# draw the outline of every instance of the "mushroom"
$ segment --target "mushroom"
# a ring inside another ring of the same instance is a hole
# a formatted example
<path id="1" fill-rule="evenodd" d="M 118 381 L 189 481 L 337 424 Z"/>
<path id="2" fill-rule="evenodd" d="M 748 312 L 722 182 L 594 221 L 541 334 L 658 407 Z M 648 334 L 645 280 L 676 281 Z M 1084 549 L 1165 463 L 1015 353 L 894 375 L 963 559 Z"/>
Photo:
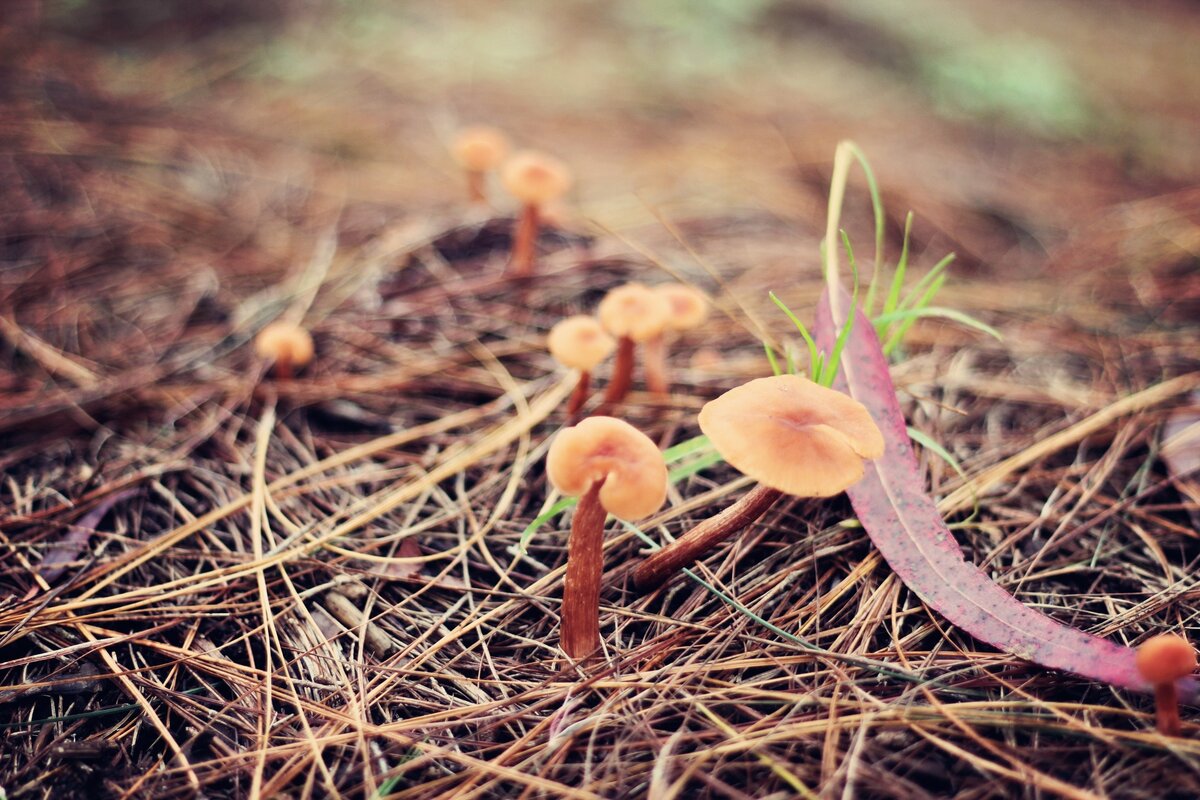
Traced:
<path id="1" fill-rule="evenodd" d="M 664 331 L 648 340 L 645 347 L 645 373 L 648 391 L 658 395 L 666 395 L 669 390 L 666 365 L 666 333 L 692 329 L 700 325 L 707 319 L 709 304 L 704 294 L 695 288 L 682 284 L 665 284 L 653 287 L 653 291 L 667 301 L 669 312 Z"/>
<path id="2" fill-rule="evenodd" d="M 670 313 L 667 301 L 659 294 L 640 283 L 633 282 L 613 289 L 603 298 L 597 310 L 602 326 L 618 338 L 617 351 L 612 375 L 603 400 L 608 405 L 619 403 L 627 394 L 631 385 L 636 343 L 648 341 L 662 334 Z"/>
<path id="3" fill-rule="evenodd" d="M 539 227 L 539 208 L 565 194 L 572 184 L 572 177 L 569 169 L 560 161 L 550 156 L 532 151 L 525 151 L 515 155 L 504 165 L 501 176 L 506 188 L 522 205 L 515 229 L 510 268 L 512 276 L 525 277 L 532 275 Z"/>
<path id="4" fill-rule="evenodd" d="M 310 334 L 302 327 L 296 324 L 283 321 L 277 321 L 267 325 L 260 331 L 255 340 L 255 352 L 262 358 L 272 362 L 272 369 L 275 376 L 282 379 L 291 379 L 295 371 L 309 363 L 314 355 L 314 344 Z"/>
<path id="5" fill-rule="evenodd" d="M 648 437 L 626 422 L 610 417 L 592 417 L 560 432 L 550 446 L 546 463 L 547 477 L 557 490 L 567 495 L 580 497 L 571 527 L 562 609 L 562 648 L 572 659 L 587 657 L 599 647 L 599 596 L 602 567 L 603 530 L 607 513 L 629 520 L 645 517 L 658 509 L 666 499 L 667 469 L 661 453 Z"/>
<path id="6" fill-rule="evenodd" d="M 471 203 L 482 204 L 486 202 L 484 188 L 485 174 L 498 166 L 508 154 L 510 147 L 508 139 L 502 131 L 490 126 L 478 125 L 464 128 L 458 132 L 452 144 L 452 154 L 466 174 L 468 199 Z"/>
<path id="7" fill-rule="evenodd" d="M 1176 681 L 1191 674 L 1197 667 L 1197 653 L 1185 638 L 1172 634 L 1161 634 L 1149 638 L 1137 648 L 1135 664 L 1142 677 L 1154 687 L 1156 708 L 1157 729 L 1165 736 L 1180 736 L 1180 724 Z"/>
<path id="8" fill-rule="evenodd" d="M 552 327 L 548 335 L 547 346 L 553 358 L 567 368 L 580 370 L 580 376 L 575 388 L 568 401 L 566 411 L 569 416 L 575 415 L 587 400 L 590 384 L 591 371 L 614 351 L 616 343 L 595 318 L 585 315 L 577 315 L 563 319 Z"/>
<path id="9" fill-rule="evenodd" d="M 784 493 L 804 498 L 834 496 L 859 480 L 864 474 L 863 460 L 879 458 L 885 449 L 882 435 L 864 406 L 846 395 L 797 375 L 788 374 L 753 380 L 705 404 L 698 417 L 700 428 L 728 463 L 760 484 L 722 512 L 698 525 L 677 540 L 654 553 L 635 570 L 635 584 L 644 590 L 658 586 L 677 570 L 698 559 L 719 542 L 752 524 Z"/>

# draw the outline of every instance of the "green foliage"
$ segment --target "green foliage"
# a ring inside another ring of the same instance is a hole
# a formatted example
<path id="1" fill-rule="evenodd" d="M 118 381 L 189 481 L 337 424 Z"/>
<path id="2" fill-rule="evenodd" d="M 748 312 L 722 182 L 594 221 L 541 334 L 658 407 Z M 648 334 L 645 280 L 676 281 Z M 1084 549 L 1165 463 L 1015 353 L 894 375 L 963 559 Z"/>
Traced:
<path id="1" fill-rule="evenodd" d="M 955 255 L 948 254 L 906 292 L 904 288 L 909 266 L 909 250 L 913 213 L 907 213 L 900 255 L 888 279 L 884 255 L 886 214 L 875 176 L 864 154 L 850 141 L 841 145 L 855 158 L 865 176 L 871 201 L 875 226 L 875 261 L 872 276 L 861 309 L 872 322 L 881 341 L 885 355 L 892 355 L 903 341 L 903 337 L 917 320 L 923 318 L 939 318 L 948 320 L 997 338 L 1001 335 L 992 327 L 958 310 L 931 305 L 947 278 L 947 269 Z M 817 347 L 810 333 L 794 312 L 772 292 L 768 295 L 798 329 L 805 343 L 809 354 L 808 372 L 813 381 L 830 387 L 840 364 L 840 357 L 856 315 L 847 314 L 848 323 L 841 331 L 831 353 L 826 354 Z M 854 279 L 852 307 L 858 307 L 858 270 L 851 242 L 845 230 L 837 229 Z M 772 370 L 777 375 L 782 372 L 770 346 L 764 343 Z M 886 286 L 882 308 L 877 315 L 874 310 L 876 299 Z M 831 197 L 841 198 L 845 184 L 831 188 Z M 822 265 L 827 267 L 827 252 L 822 244 Z M 844 181 L 845 174 L 834 177 Z"/>

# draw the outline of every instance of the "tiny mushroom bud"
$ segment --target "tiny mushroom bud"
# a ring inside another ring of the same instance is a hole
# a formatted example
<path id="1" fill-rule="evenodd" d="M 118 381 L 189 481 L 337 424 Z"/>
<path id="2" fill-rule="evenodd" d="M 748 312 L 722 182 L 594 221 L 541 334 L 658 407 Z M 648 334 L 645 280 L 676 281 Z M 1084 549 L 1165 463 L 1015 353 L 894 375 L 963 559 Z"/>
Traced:
<path id="1" fill-rule="evenodd" d="M 663 297 L 642 284 L 634 282 L 618 287 L 609 292 L 600 303 L 598 313 L 601 323 L 609 332 L 618 337 L 617 352 L 612 376 L 604 397 L 606 404 L 615 404 L 623 400 L 631 385 L 636 342 L 648 341 L 662 334 L 669 315 L 668 303 Z"/>
<path id="2" fill-rule="evenodd" d="M 700 326 L 707 319 L 709 306 L 708 300 L 698 289 L 682 284 L 665 284 L 654 287 L 653 291 L 666 301 L 669 311 L 664 332 L 646 341 L 645 356 L 645 367 L 647 387 L 653 394 L 666 395 L 669 389 L 666 365 L 666 331 L 682 331 Z"/>
<path id="3" fill-rule="evenodd" d="M 863 460 L 879 458 L 885 449 L 882 435 L 864 406 L 848 396 L 800 376 L 789 374 L 753 380 L 724 394 L 702 407 L 698 424 L 720 454 L 731 465 L 760 483 L 728 509 L 692 529 L 674 542 L 651 555 L 635 570 L 635 584 L 644 589 L 656 587 L 679 569 L 700 557 L 719 542 L 752 524 L 784 493 L 801 497 L 825 497 L 839 494 L 864 475 Z"/>
<path id="4" fill-rule="evenodd" d="M 549 449 L 546 464 L 547 475 L 552 485 L 563 494 L 580 497 L 571 527 L 562 611 L 562 647 L 570 657 L 578 659 L 588 656 L 599 647 L 599 598 L 602 563 L 603 528 L 607 513 L 629 520 L 645 517 L 660 508 L 666 498 L 667 470 L 661 453 L 648 437 L 624 421 L 609 417 L 591 417 L 559 433 Z"/>
<path id="5" fill-rule="evenodd" d="M 590 385 L 591 371 L 614 351 L 616 343 L 595 318 L 584 315 L 576 315 L 562 320 L 553 326 L 548 334 L 547 345 L 552 357 L 563 366 L 580 371 L 579 381 L 568 402 L 566 412 L 572 416 L 577 413 L 586 401 Z"/>
<path id="6" fill-rule="evenodd" d="M 560 161 L 547 155 L 527 150 L 515 155 L 504 164 L 501 176 L 506 188 L 522 204 L 515 230 L 510 268 L 512 276 L 526 277 L 532 274 L 533 270 L 539 224 L 539 211 L 541 207 L 559 198 L 567 192 L 573 182 L 570 170 Z"/>
<path id="7" fill-rule="evenodd" d="M 1163 734 L 1169 736 L 1180 736 L 1180 722 L 1176 681 L 1193 673 L 1197 667 L 1197 654 L 1193 647 L 1182 637 L 1170 634 L 1152 636 L 1137 648 L 1135 664 L 1144 679 L 1154 687 L 1156 704 L 1157 729 Z"/>
<path id="8" fill-rule="evenodd" d="M 279 378 L 290 379 L 296 370 L 308 364 L 314 356 L 314 345 L 310 334 L 303 328 L 296 324 L 277 320 L 263 328 L 255 339 L 255 350 L 260 357 L 272 362 L 274 375 Z"/>
<path id="9" fill-rule="evenodd" d="M 467 127 L 459 131 L 452 144 L 452 154 L 466 174 L 468 197 L 472 203 L 484 203 L 486 199 L 484 191 L 484 179 L 487 172 L 497 168 L 509 152 L 509 142 L 504 133 L 493 127 L 480 125 Z"/>

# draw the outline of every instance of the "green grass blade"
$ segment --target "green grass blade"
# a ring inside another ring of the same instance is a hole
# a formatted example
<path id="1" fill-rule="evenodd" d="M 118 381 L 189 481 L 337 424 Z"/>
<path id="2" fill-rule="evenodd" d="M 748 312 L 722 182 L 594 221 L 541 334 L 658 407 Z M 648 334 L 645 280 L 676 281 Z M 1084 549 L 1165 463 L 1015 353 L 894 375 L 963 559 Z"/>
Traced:
<path id="1" fill-rule="evenodd" d="M 778 364 L 776 355 L 770 345 L 765 340 L 762 344 L 768 361 L 774 375 L 777 376 L 781 374 L 781 369 L 779 364 Z"/>
<path id="2" fill-rule="evenodd" d="M 815 342 L 806 327 L 788 306 L 779 298 L 773 292 L 769 292 L 769 297 L 787 316 L 797 328 L 804 340 L 809 352 L 810 364 L 810 371 L 815 369 L 815 365 L 819 355 Z"/>
<path id="3" fill-rule="evenodd" d="M 906 217 L 900 258 L 894 271 L 889 292 L 883 307 L 883 314 L 887 314 L 896 310 L 906 275 L 913 215 L 911 210 Z"/>
<path id="4" fill-rule="evenodd" d="M 940 291 L 948 276 L 944 273 L 937 276 L 917 301 L 914 308 L 902 310 L 909 315 L 890 328 L 890 334 L 883 347 L 884 356 L 890 356 L 893 350 L 902 342 L 904 337 L 919 317 L 910 312 L 918 312 L 928 306 Z"/>
<path id="5" fill-rule="evenodd" d="M 911 320 L 921 318 L 938 318 L 953 321 L 999 340 L 1003 338 L 999 331 L 993 327 L 965 313 L 952 308 L 932 306 L 893 312 L 889 314 L 883 314 L 876 318 L 877 323 L 881 321 L 887 324 L 898 321 Z"/>

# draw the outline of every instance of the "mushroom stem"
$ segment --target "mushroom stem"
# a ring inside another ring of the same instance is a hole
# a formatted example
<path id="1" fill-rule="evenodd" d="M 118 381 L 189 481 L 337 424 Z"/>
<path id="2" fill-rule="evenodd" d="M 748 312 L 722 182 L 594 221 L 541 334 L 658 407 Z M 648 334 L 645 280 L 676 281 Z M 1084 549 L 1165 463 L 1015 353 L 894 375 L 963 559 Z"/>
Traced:
<path id="1" fill-rule="evenodd" d="M 539 222 L 538 206 L 531 203 L 525 203 L 522 208 L 516 224 L 510 266 L 510 273 L 515 277 L 527 277 L 532 275 L 534 263 Z"/>
<path id="2" fill-rule="evenodd" d="M 1156 716 L 1157 728 L 1159 732 L 1166 736 L 1178 737 L 1181 732 L 1181 724 L 1178 709 L 1178 698 L 1175 682 L 1171 681 L 1155 685 Z"/>
<path id="3" fill-rule="evenodd" d="M 621 402 L 627 394 L 632 384 L 632 377 L 635 348 L 635 342 L 628 336 L 621 336 L 618 342 L 612 375 L 604 396 L 604 404 L 615 404 Z"/>
<path id="4" fill-rule="evenodd" d="M 647 389 L 655 395 L 666 396 L 669 392 L 669 383 L 667 375 L 665 337 L 661 333 L 646 341 L 643 352 L 644 367 Z"/>
<path id="5" fill-rule="evenodd" d="M 567 415 L 572 418 L 576 415 L 586 402 L 590 389 L 590 372 L 585 370 L 581 372 L 575 387 L 567 402 L 566 409 Z"/>
<path id="6" fill-rule="evenodd" d="M 277 379 L 284 380 L 291 380 L 294 375 L 291 357 L 282 354 L 273 364 L 272 371 Z"/>
<path id="7" fill-rule="evenodd" d="M 484 189 L 485 185 L 485 173 L 481 170 L 470 170 L 466 170 L 467 188 L 468 199 L 470 203 L 475 204 L 482 205 L 486 204 L 486 197 Z"/>
<path id="8" fill-rule="evenodd" d="M 783 493 L 760 484 L 722 512 L 696 526 L 672 543 L 655 552 L 637 567 L 634 573 L 634 583 L 640 590 L 651 590 L 658 587 L 680 569 L 697 560 L 723 540 L 744 529 L 764 514 L 778 499 Z"/>
<path id="9" fill-rule="evenodd" d="M 601 478 L 593 483 L 579 501 L 572 524 L 568 549 L 568 559 L 563 593 L 561 642 L 563 650 L 573 659 L 582 659 L 596 650 L 600 645 L 599 626 L 599 599 L 602 570 L 603 529 L 607 514 L 599 499 L 599 493 L 605 481 Z"/>

